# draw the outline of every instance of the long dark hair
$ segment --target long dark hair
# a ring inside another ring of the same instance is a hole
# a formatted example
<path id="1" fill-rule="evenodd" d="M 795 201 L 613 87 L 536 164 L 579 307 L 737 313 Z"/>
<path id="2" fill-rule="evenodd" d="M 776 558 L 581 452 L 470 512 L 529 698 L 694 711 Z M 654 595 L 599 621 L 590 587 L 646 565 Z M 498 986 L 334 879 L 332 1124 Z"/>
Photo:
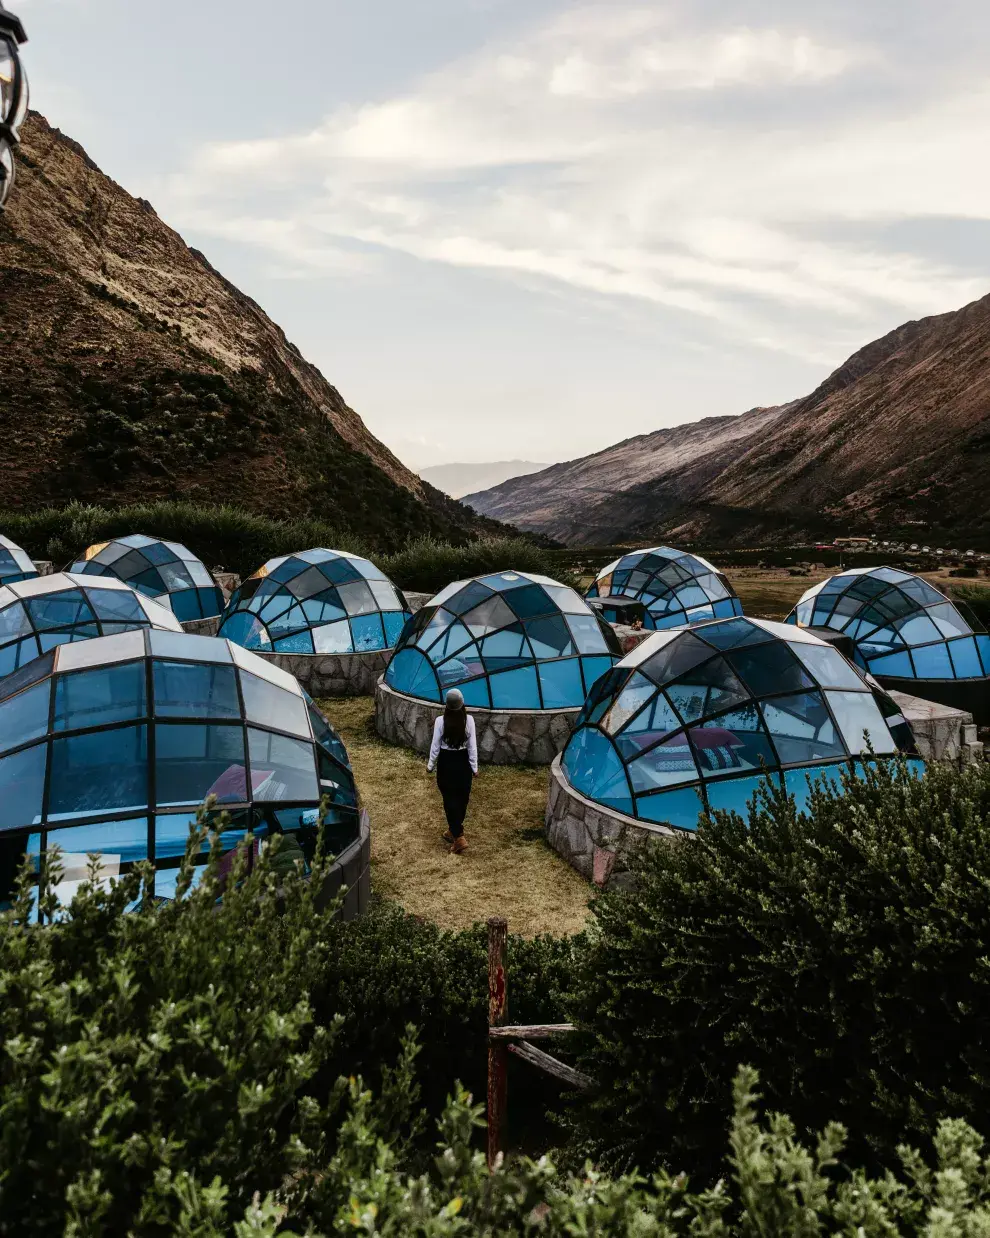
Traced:
<path id="1" fill-rule="evenodd" d="M 443 742 L 450 748 L 459 748 L 464 746 L 466 742 L 466 726 L 467 714 L 464 706 L 453 707 L 449 704 L 445 706 L 443 717 L 444 721 L 443 736 Z"/>

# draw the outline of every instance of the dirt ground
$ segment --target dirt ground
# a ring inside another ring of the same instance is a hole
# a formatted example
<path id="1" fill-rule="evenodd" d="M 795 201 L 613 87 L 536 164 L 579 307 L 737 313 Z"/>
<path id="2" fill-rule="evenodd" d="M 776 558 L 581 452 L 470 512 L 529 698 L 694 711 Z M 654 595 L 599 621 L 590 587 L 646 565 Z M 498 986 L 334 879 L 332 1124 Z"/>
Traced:
<path id="1" fill-rule="evenodd" d="M 446 827 L 434 778 L 426 773 L 426 760 L 408 750 L 387 744 L 374 734 L 372 698 L 319 701 L 347 747 L 363 801 L 371 816 L 373 880 L 376 891 L 395 898 L 408 912 L 426 917 L 446 928 L 463 928 L 497 913 L 508 918 L 511 931 L 527 936 L 548 933 L 563 935 L 580 931 L 586 920 L 591 887 L 546 844 L 542 832 L 548 774 L 546 768 L 483 766 L 475 783 L 465 829 L 469 850 L 459 858 L 450 855 L 440 836 Z"/>

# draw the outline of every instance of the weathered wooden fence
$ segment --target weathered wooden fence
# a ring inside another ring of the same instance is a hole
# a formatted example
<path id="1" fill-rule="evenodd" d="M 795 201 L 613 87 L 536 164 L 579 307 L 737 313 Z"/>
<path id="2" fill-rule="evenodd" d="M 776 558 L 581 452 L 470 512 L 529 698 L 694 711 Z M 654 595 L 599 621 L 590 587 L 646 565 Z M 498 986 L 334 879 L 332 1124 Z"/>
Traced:
<path id="1" fill-rule="evenodd" d="M 505 1132 L 507 1124 L 508 1086 L 508 1055 L 512 1054 L 549 1074 L 569 1086 L 582 1089 L 593 1085 L 590 1078 L 533 1045 L 532 1040 L 547 1040 L 572 1033 L 575 1029 L 572 1024 L 508 1025 L 508 981 L 506 957 L 508 921 L 501 917 L 492 917 L 488 922 L 489 1029 L 487 1114 L 488 1124 L 487 1157 L 489 1168 L 493 1168 L 499 1156 L 505 1153 Z"/>

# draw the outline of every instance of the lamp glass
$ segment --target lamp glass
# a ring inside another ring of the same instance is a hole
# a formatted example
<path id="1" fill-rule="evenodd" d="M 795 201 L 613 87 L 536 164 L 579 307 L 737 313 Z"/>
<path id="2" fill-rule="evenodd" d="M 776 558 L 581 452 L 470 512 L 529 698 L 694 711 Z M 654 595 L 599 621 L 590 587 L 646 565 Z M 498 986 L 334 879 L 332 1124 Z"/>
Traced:
<path id="1" fill-rule="evenodd" d="M 4 205 L 13 182 L 14 176 L 14 166 L 12 152 L 5 142 L 0 141 L 0 208 Z"/>
<path id="2" fill-rule="evenodd" d="M 9 123 L 13 118 L 18 67 L 16 48 L 10 36 L 0 35 L 0 123 Z"/>

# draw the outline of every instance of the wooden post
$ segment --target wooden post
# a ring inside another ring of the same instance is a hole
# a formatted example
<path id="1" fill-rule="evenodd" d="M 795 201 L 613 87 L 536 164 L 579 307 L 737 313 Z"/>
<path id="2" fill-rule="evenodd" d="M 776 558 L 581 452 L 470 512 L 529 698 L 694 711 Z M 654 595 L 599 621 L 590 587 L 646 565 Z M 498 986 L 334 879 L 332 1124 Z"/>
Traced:
<path id="1" fill-rule="evenodd" d="M 507 1076 L 508 1052 L 506 1043 L 489 1039 L 488 1053 L 487 1140 L 487 1161 L 489 1169 L 493 1169 L 500 1153 L 504 1151 L 504 1130 L 507 1102 Z M 505 1023 L 508 1015 L 508 1002 L 506 968 L 507 920 L 501 916 L 488 919 L 489 1027 L 496 1027 Z"/>

